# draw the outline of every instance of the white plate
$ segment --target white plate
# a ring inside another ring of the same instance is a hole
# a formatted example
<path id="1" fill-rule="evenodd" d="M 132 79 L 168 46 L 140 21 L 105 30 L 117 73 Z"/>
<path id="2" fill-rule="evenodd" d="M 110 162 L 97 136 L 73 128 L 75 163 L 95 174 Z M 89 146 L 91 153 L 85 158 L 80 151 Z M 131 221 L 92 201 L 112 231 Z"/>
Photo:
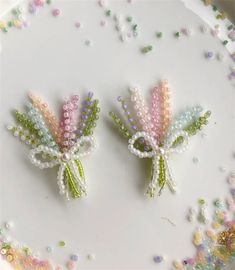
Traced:
<path id="1" fill-rule="evenodd" d="M 2 51 L 1 56 L 1 167 L 0 210 L 1 220 L 13 220 L 16 225 L 11 237 L 26 244 L 36 251 L 40 251 L 42 257 L 49 257 L 59 263 L 64 263 L 70 254 L 74 252 L 79 254 L 81 258 L 79 265 L 81 269 L 155 269 L 170 266 L 173 259 L 192 255 L 194 250 L 191 240 L 192 233 L 195 227 L 185 221 L 185 214 L 188 206 L 195 205 L 199 197 L 203 197 L 209 202 L 215 198 L 224 196 L 228 193 L 225 181 L 226 175 L 234 166 L 232 152 L 235 148 L 234 142 L 235 134 L 234 116 L 235 92 L 233 85 L 227 78 L 232 62 L 226 50 L 219 40 L 208 34 L 203 34 L 198 30 L 203 21 L 190 10 L 186 9 L 181 1 L 134 1 L 132 5 L 124 1 L 110 1 L 110 9 L 125 15 L 132 15 L 140 27 L 140 37 L 125 43 L 120 42 L 112 19 L 104 17 L 104 11 L 95 1 L 58 1 L 53 5 L 61 9 L 62 13 L 58 18 L 51 17 L 50 8 L 44 8 L 35 16 L 29 15 L 30 27 L 22 31 L 12 30 L 6 35 L 1 34 Z M 54 110 L 59 113 L 58 105 L 63 98 L 73 93 L 83 95 L 91 89 L 100 100 L 102 113 L 95 133 L 99 146 L 96 152 L 83 161 L 89 187 L 88 198 L 67 203 L 59 196 L 56 181 L 56 169 L 41 170 L 31 165 L 27 159 L 29 149 L 18 141 L 5 130 L 5 125 L 14 121 L 10 111 L 14 108 L 23 109 L 28 89 L 32 90 L 49 102 Z M 190 148 L 186 153 L 173 157 L 170 162 L 180 193 L 174 196 L 166 188 L 161 197 L 150 200 L 144 196 L 145 187 L 148 176 L 146 168 L 147 163 L 130 154 L 127 148 L 127 144 L 112 126 L 108 114 L 109 110 L 116 110 L 119 105 L 115 100 L 118 95 L 127 96 L 129 85 L 138 85 L 148 100 L 151 88 L 162 78 L 167 78 L 171 86 L 173 113 L 179 112 L 188 106 L 199 104 L 212 111 L 210 122 L 204 131 L 207 135 L 204 139 L 200 134 L 190 139 Z M 194 31 L 192 36 L 175 39 L 173 33 L 185 26 L 189 27 Z M 205 60 L 204 53 L 208 50 L 225 55 L 225 61 Z M 158 254 L 166 254 L 169 259 L 158 267 L 152 260 L 152 256 Z M 154 45 L 154 50 L 146 55 L 140 54 L 140 48 L 149 44 Z M 66 240 L 66 249 L 56 247 L 59 240 Z M 93 252 L 97 258 L 93 261 L 88 261 L 85 256 Z M 155 31 L 162 31 L 164 36 L 161 41 L 155 37 Z M 54 246 L 54 253 L 48 254 L 45 250 L 45 246 Z M 76 29 L 73 24 L 78 19 L 82 24 L 82 29 Z M 105 18 L 109 24 L 102 28 L 99 22 Z M 167 217 L 175 223 L 175 228 L 161 217 Z M 200 159 L 198 165 L 192 162 L 194 155 Z M 91 46 L 83 45 L 86 39 L 92 40 Z M 219 166 L 225 166 L 226 172 L 220 172 Z"/>

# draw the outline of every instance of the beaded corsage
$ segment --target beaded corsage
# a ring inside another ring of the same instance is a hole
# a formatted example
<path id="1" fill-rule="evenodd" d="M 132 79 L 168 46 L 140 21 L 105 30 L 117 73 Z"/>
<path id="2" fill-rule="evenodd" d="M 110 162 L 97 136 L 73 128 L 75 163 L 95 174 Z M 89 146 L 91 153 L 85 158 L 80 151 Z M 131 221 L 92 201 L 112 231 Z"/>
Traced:
<path id="1" fill-rule="evenodd" d="M 179 115 L 176 119 L 172 121 L 170 111 L 169 94 L 169 90 L 167 81 L 163 81 L 153 89 L 151 97 L 151 106 L 150 111 L 147 106 L 140 92 L 137 88 L 130 88 L 130 101 L 133 106 L 133 111 L 136 115 L 135 118 L 132 113 L 128 108 L 128 103 L 119 96 L 118 100 L 121 104 L 128 122 L 131 128 L 129 129 L 126 125 L 114 112 L 110 112 L 110 115 L 115 124 L 118 126 L 124 137 L 128 139 L 128 148 L 131 153 L 141 158 L 151 158 L 152 162 L 151 171 L 151 179 L 146 192 L 150 197 L 154 197 L 156 191 L 160 196 L 160 194 L 166 184 L 173 193 L 175 190 L 176 186 L 172 178 L 168 158 L 173 153 L 180 153 L 186 150 L 188 144 L 189 136 L 195 135 L 202 127 L 208 123 L 208 119 L 210 115 L 210 111 L 205 112 L 201 117 L 202 107 L 198 106 L 188 109 Z"/>
<path id="2" fill-rule="evenodd" d="M 41 169 L 59 166 L 57 177 L 60 194 L 64 196 L 68 199 L 81 197 L 87 194 L 86 183 L 82 165 L 80 159 L 85 156 L 89 155 L 95 146 L 95 141 L 92 135 L 97 121 L 100 109 L 98 105 L 98 100 L 93 100 L 93 95 L 90 91 L 82 104 L 82 111 L 79 122 L 77 117 L 79 97 L 75 94 L 69 99 L 65 99 L 62 109 L 62 113 L 60 121 L 58 121 L 46 103 L 42 101 L 33 94 L 29 94 L 30 102 L 27 103 L 26 109 L 26 113 L 22 113 L 16 110 L 14 113 L 17 125 L 9 125 L 8 128 L 14 136 L 19 137 L 24 142 L 32 148 L 29 153 L 29 158 L 32 163 Z"/>

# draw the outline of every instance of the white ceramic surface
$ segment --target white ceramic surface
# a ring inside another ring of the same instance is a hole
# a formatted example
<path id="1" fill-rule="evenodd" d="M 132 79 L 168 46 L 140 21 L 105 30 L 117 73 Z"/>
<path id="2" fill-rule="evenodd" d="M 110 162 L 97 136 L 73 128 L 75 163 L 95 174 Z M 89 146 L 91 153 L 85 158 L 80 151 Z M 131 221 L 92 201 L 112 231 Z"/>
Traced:
<path id="1" fill-rule="evenodd" d="M 196 226 L 185 222 L 185 214 L 188 206 L 195 205 L 200 196 L 211 202 L 215 197 L 224 197 L 228 192 L 225 180 L 227 173 L 235 167 L 232 152 L 235 148 L 235 127 L 234 123 L 235 89 L 227 79 L 231 60 L 221 42 L 208 34 L 202 34 L 198 29 L 202 23 L 201 19 L 184 7 L 182 1 L 136 1 L 132 4 L 122 1 L 110 1 L 110 9 L 125 15 L 131 14 L 137 21 L 140 26 L 140 38 L 124 43 L 120 42 L 112 20 L 104 17 L 104 12 L 95 1 L 57 1 L 55 6 L 61 8 L 62 14 L 58 19 L 51 16 L 49 8 L 44 8 L 35 16 L 30 16 L 30 27 L 24 31 L 12 30 L 6 35 L 1 35 L 2 52 L 0 60 L 1 66 L 0 146 L 1 150 L 0 165 L 0 220 L 14 220 L 15 226 L 11 237 L 41 253 L 42 257 L 49 257 L 60 263 L 64 263 L 70 253 L 75 252 L 81 256 L 80 269 L 168 269 L 173 259 L 192 255 L 194 251 L 191 241 L 192 233 Z M 99 146 L 96 152 L 83 161 L 89 187 L 89 197 L 65 203 L 59 195 L 56 180 L 56 169 L 41 170 L 31 165 L 27 159 L 28 149 L 8 133 L 5 129 L 6 124 L 14 121 L 9 111 L 14 108 L 23 108 L 28 90 L 32 90 L 50 103 L 58 114 L 58 106 L 63 97 L 73 93 L 84 94 L 91 89 L 100 100 L 102 112 L 95 133 Z M 179 112 L 188 106 L 199 104 L 212 111 L 210 123 L 204 130 L 207 136 L 203 139 L 200 134 L 190 139 L 190 147 L 186 153 L 173 157 L 170 161 L 173 171 L 174 177 L 180 191 L 178 195 L 172 195 L 166 188 L 161 197 L 150 200 L 144 197 L 147 178 L 147 163 L 130 154 L 127 148 L 127 144 L 112 126 L 107 112 L 118 109 L 119 104 L 115 101 L 118 95 L 128 96 L 127 89 L 129 85 L 138 85 L 148 100 L 151 88 L 162 78 L 167 78 L 171 86 L 173 113 Z M 192 36 L 175 39 L 172 33 L 186 25 L 195 30 Z M 205 50 L 223 53 L 226 57 L 225 62 L 204 59 Z M 152 255 L 163 254 L 167 255 L 167 261 L 158 266 L 152 262 Z M 145 55 L 140 54 L 140 46 L 154 44 L 154 51 Z M 163 40 L 156 40 L 155 31 L 161 31 L 165 34 Z M 97 258 L 93 261 L 88 261 L 85 256 L 89 253 L 94 253 Z M 66 248 L 57 248 L 58 240 L 66 240 Z M 53 254 L 48 254 L 44 248 L 49 245 L 55 247 Z M 81 21 L 83 27 L 77 30 L 73 25 L 76 20 Z M 104 18 L 109 22 L 103 29 L 99 23 Z M 161 217 L 167 217 L 175 223 L 175 228 Z M 192 162 L 194 155 L 200 159 L 198 165 Z M 86 39 L 93 41 L 91 46 L 83 45 Z M 220 172 L 219 166 L 225 166 L 226 172 Z"/>

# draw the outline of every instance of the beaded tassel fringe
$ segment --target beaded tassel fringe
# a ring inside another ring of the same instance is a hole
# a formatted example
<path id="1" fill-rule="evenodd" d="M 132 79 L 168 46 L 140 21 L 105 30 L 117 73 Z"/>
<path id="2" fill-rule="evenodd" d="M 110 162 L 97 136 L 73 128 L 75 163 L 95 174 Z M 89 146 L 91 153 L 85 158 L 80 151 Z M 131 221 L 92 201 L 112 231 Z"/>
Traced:
<path id="1" fill-rule="evenodd" d="M 171 153 L 180 153 L 186 150 L 190 136 L 194 135 L 206 125 L 210 116 L 211 112 L 207 110 L 203 115 L 202 113 L 203 109 L 199 106 L 187 109 L 172 121 L 171 113 L 169 88 L 168 83 L 165 79 L 160 84 L 153 88 L 151 98 L 151 106 L 149 110 L 139 90 L 136 88 L 130 90 L 130 102 L 134 106 L 128 110 L 127 101 L 120 97 L 118 99 L 121 103 L 127 119 L 127 124 L 113 112 L 110 112 L 110 116 L 123 135 L 128 141 L 128 148 L 131 153 L 141 158 L 151 158 L 152 162 L 151 178 L 147 188 L 146 194 L 153 198 L 157 192 L 159 196 L 166 184 L 172 192 L 175 192 L 176 186 L 173 180 L 168 160 Z M 132 109 L 136 114 L 134 117 L 131 115 Z"/>
<path id="2" fill-rule="evenodd" d="M 22 113 L 16 110 L 14 113 L 17 124 L 7 126 L 8 130 L 16 137 L 18 137 L 24 142 L 31 147 L 29 157 L 32 164 L 42 169 L 49 168 L 59 165 L 57 177 L 60 194 L 65 196 L 68 199 L 81 197 L 87 194 L 85 177 L 82 165 L 80 159 L 89 154 L 95 146 L 95 141 L 92 135 L 97 122 L 100 109 L 98 100 L 93 100 L 93 93 L 89 92 L 87 97 L 83 103 L 87 106 L 83 107 L 80 121 L 77 117 L 79 98 L 77 95 L 73 95 L 71 99 L 65 100 L 62 109 L 62 115 L 59 121 L 50 109 L 48 105 L 39 98 L 30 93 L 29 96 L 30 102 L 27 103 L 26 109 L 26 113 Z"/>

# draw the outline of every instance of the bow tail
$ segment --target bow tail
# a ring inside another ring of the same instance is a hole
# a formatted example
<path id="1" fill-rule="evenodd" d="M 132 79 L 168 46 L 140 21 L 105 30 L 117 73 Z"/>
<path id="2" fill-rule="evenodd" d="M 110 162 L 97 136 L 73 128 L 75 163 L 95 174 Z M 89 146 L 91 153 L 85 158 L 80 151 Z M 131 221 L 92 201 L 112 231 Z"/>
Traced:
<path id="1" fill-rule="evenodd" d="M 170 168 L 168 163 L 168 159 L 164 156 L 160 156 L 154 157 L 152 160 L 152 167 L 151 180 L 149 184 L 146 192 L 150 197 L 154 197 L 157 191 L 158 196 L 162 194 L 161 193 L 166 184 L 167 184 L 171 192 L 175 192 L 175 186 L 176 186 L 172 179 Z"/>
<path id="2" fill-rule="evenodd" d="M 78 160 L 70 160 L 65 166 L 66 187 L 66 196 L 68 199 L 70 194 L 72 198 L 79 198 L 87 194 L 86 192 L 85 179 L 82 166 L 80 161 Z"/>
<path id="3" fill-rule="evenodd" d="M 166 166 L 166 175 L 167 173 L 166 183 L 168 186 L 171 192 L 174 193 L 176 192 L 176 185 L 172 178 L 171 170 L 169 165 L 167 160 L 165 164 Z"/>
<path id="4" fill-rule="evenodd" d="M 150 196 L 150 197 L 154 197 L 157 190 L 158 189 L 159 189 L 158 183 L 159 173 L 159 157 L 155 157 L 153 158 L 152 159 L 152 164 L 151 175 L 151 179 L 149 184 L 147 188 L 146 194 Z"/>

